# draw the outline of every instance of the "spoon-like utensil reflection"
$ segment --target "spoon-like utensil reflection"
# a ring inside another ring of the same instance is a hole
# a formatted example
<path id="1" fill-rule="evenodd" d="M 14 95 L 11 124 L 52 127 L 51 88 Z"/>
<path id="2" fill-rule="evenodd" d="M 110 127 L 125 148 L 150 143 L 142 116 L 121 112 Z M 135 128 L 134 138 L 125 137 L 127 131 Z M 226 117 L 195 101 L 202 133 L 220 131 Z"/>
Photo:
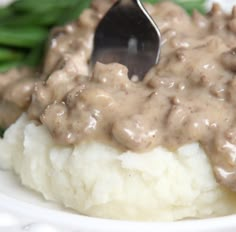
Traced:
<path id="1" fill-rule="evenodd" d="M 96 62 L 101 62 L 105 64 L 116 62 L 127 66 L 129 71 L 129 77 L 138 77 L 139 80 L 142 80 L 144 76 L 150 68 L 158 62 L 160 51 L 160 31 L 153 20 L 145 9 L 142 3 L 138 0 L 119 0 L 110 9 L 99 23 L 96 30 L 94 40 L 94 49 L 92 55 L 91 62 L 92 68 Z"/>

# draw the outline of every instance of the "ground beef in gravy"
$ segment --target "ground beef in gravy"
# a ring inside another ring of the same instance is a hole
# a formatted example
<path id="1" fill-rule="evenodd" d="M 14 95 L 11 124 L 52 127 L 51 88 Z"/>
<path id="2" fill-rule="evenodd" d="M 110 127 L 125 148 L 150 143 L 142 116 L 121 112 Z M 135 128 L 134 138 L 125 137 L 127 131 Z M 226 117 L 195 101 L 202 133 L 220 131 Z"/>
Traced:
<path id="1" fill-rule="evenodd" d="M 27 68 L 22 68 L 18 69 L 13 69 L 6 73 L 0 73 L 0 127 L 5 128 L 14 122 L 22 113 L 22 112 L 26 111 L 31 101 L 31 96 L 33 91 L 35 80 L 34 76 L 35 76 L 33 71 Z"/>
<path id="2" fill-rule="evenodd" d="M 113 1 L 97 1 L 92 2 L 92 8 L 84 11 L 79 20 L 63 27 L 55 29 L 52 33 L 41 80 L 36 83 L 28 111 L 30 118 L 38 121 L 45 125 L 58 143 L 64 145 L 76 144 L 89 140 L 99 140 L 125 150 L 127 149 L 140 152 L 146 151 L 161 145 L 173 150 L 185 144 L 197 141 L 202 145 L 209 157 L 218 181 L 236 192 L 236 6 L 233 10 L 231 15 L 224 14 L 218 5 L 214 5 L 210 13 L 203 15 L 195 11 L 191 17 L 182 9 L 173 3 L 165 2 L 154 5 L 145 5 L 160 28 L 162 36 L 162 46 L 160 63 L 151 69 L 142 82 L 133 82 L 128 79 L 128 68 L 116 63 L 105 65 L 97 62 L 93 74 L 89 73 L 89 61 L 92 49 L 94 31 L 97 24 Z M 17 103 L 11 98 L 14 88 L 8 88 L 1 97 L 9 102 L 21 107 L 27 106 L 28 98 L 22 98 L 23 103 Z M 27 89 L 30 94 L 31 88 L 21 84 L 22 89 Z M 5 79 L 1 78 L 0 89 L 4 84 Z"/>

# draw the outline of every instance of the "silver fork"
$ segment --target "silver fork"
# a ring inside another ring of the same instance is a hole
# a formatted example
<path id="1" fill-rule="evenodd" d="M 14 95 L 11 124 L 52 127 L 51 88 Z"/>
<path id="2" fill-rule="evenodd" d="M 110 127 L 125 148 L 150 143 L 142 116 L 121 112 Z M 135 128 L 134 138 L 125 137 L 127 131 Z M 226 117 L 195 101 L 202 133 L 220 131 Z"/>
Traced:
<path id="1" fill-rule="evenodd" d="M 105 15 L 98 25 L 95 32 L 94 43 L 94 47 L 91 59 L 91 65 L 94 66 L 96 62 L 101 62 L 106 64 L 115 62 L 120 63 L 128 67 L 130 79 L 135 75 L 141 81 L 149 69 L 158 62 L 160 53 L 160 31 L 151 17 L 145 9 L 142 3 L 138 0 L 118 0 Z"/>

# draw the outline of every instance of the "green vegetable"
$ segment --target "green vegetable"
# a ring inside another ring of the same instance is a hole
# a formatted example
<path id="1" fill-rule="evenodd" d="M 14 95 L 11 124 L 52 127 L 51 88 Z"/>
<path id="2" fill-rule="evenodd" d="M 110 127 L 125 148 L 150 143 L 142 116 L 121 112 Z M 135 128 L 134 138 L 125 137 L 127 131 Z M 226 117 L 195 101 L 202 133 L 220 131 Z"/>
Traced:
<path id="1" fill-rule="evenodd" d="M 73 5 L 70 12 L 65 12 L 59 20 L 58 23 L 60 24 L 64 24 L 62 23 L 67 22 L 71 20 L 71 19 L 75 19 L 78 18 L 78 17 L 84 9 L 88 8 L 92 0 L 84 0 L 77 2 L 74 4 Z"/>
<path id="2" fill-rule="evenodd" d="M 9 62 L 0 62 L 0 72 L 5 72 L 12 68 L 18 67 L 23 65 L 23 62 L 21 61 L 11 61 Z"/>
<path id="3" fill-rule="evenodd" d="M 42 60 L 43 53 L 48 34 L 51 28 L 57 25 L 65 24 L 67 22 L 78 18 L 82 11 L 90 5 L 91 0 L 39 0 L 41 1 L 33 0 L 18 0 L 5 8 L 0 8 L 0 72 L 4 72 L 11 68 L 23 65 L 38 66 Z M 204 6 L 205 0 L 172 0 L 175 2 L 185 8 L 187 12 L 191 13 L 194 8 L 195 8 L 202 12 L 204 11 Z M 145 2 L 154 3 L 161 1 L 159 0 L 144 0 Z"/>
<path id="4" fill-rule="evenodd" d="M 37 66 L 39 62 L 43 56 L 44 52 L 44 41 L 42 41 L 42 43 L 30 50 L 30 51 L 25 58 L 24 63 L 29 66 L 33 67 Z"/>
<path id="5" fill-rule="evenodd" d="M 188 13 L 193 13 L 191 12 L 195 9 L 199 11 L 204 13 L 205 11 L 205 2 L 207 1 L 203 0 L 171 0 L 174 2 L 178 4 L 184 8 Z M 159 0 L 142 0 L 145 2 L 151 3 L 153 4 L 161 1 Z"/>
<path id="6" fill-rule="evenodd" d="M 1 18 L 6 17 L 7 17 L 11 16 L 11 12 L 12 13 L 10 9 L 8 8 L 0 8 L 0 16 Z"/>
<path id="7" fill-rule="evenodd" d="M 31 13 L 40 12 L 47 12 L 52 10 L 59 9 L 57 8 L 64 10 L 64 9 L 75 5 L 75 4 L 79 4 L 81 1 L 75 0 L 42 0 L 38 1 L 32 0 L 19 0 L 15 2 L 10 6 L 10 7 L 16 11 L 21 12 L 33 12 Z M 83 2 L 88 2 L 83 0 L 82 1 Z"/>
<path id="8" fill-rule="evenodd" d="M 190 0 L 192 1 L 188 0 L 174 0 L 174 2 L 175 2 L 184 8 L 187 12 L 191 14 L 194 9 L 195 9 L 203 13 L 205 13 L 205 2 L 207 1 L 203 0 Z"/>
<path id="9" fill-rule="evenodd" d="M 42 59 L 46 41 L 50 29 L 56 25 L 60 25 L 75 19 L 79 16 L 83 9 L 88 7 L 91 1 L 92 0 L 42 0 L 38 1 L 32 0 L 18 0 L 5 8 L 0 8 L 0 72 L 4 72 L 11 68 L 23 65 L 38 66 Z"/>
<path id="10" fill-rule="evenodd" d="M 5 48 L 6 47 L 0 47 L 0 62 L 5 61 L 19 60 L 22 59 L 23 56 L 22 53 L 17 51 L 17 50 Z"/>
<path id="11" fill-rule="evenodd" d="M 5 19 L 0 21 L 0 26 L 14 27 L 18 27 L 25 26 L 29 27 L 33 25 L 38 27 L 39 26 L 46 27 L 55 25 L 55 23 L 61 15 L 61 11 L 60 9 L 56 9 L 50 11 L 38 13 L 31 14 L 27 13 L 26 14 L 18 13 L 9 16 L 5 16 L 4 18 Z M 0 17 L 1 19 L 1 15 L 0 13 Z"/>
<path id="12" fill-rule="evenodd" d="M 42 28 L 34 27 L 22 27 L 14 28 L 0 27 L 0 44 L 2 45 L 18 47 L 25 48 L 32 48 L 36 46 L 44 40 L 47 35 L 47 30 L 46 30 Z"/>

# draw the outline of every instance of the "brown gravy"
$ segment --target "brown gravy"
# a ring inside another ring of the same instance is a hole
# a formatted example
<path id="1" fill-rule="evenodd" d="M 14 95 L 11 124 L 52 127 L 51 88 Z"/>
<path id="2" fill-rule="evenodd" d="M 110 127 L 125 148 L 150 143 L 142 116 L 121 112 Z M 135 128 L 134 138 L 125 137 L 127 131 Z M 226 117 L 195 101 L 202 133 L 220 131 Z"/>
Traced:
<path id="1" fill-rule="evenodd" d="M 194 11 L 192 18 L 185 11 L 173 3 L 165 2 L 154 5 L 145 5 L 160 28 L 162 35 L 162 46 L 160 63 L 151 69 L 142 82 L 134 82 L 128 79 L 127 68 L 117 63 L 106 65 L 98 63 L 95 67 L 93 74 L 89 74 L 89 59 L 91 54 L 93 37 L 95 28 L 102 16 L 110 6 L 112 1 L 98 1 L 93 1 L 92 8 L 85 11 L 78 21 L 54 30 L 52 34 L 41 80 L 35 83 L 32 99 L 28 111 L 30 118 L 39 121 L 47 127 L 57 143 L 64 145 L 77 144 L 86 140 L 97 140 L 117 146 L 119 149 L 136 151 L 140 153 L 161 145 L 173 150 L 187 143 L 198 142 L 202 145 L 209 157 L 217 180 L 236 192 L 236 6 L 233 10 L 231 15 L 225 15 L 216 3 L 206 16 Z M 1 99 L 5 99 L 7 95 L 11 96 L 11 89 L 9 84 Z M 25 109 L 29 102 L 24 99 L 21 108 Z M 31 96 L 32 88 L 27 87 L 27 97 Z M 5 114 L 0 110 L 0 123 Z M 20 106 L 16 102 L 10 99 L 8 102 Z"/>

